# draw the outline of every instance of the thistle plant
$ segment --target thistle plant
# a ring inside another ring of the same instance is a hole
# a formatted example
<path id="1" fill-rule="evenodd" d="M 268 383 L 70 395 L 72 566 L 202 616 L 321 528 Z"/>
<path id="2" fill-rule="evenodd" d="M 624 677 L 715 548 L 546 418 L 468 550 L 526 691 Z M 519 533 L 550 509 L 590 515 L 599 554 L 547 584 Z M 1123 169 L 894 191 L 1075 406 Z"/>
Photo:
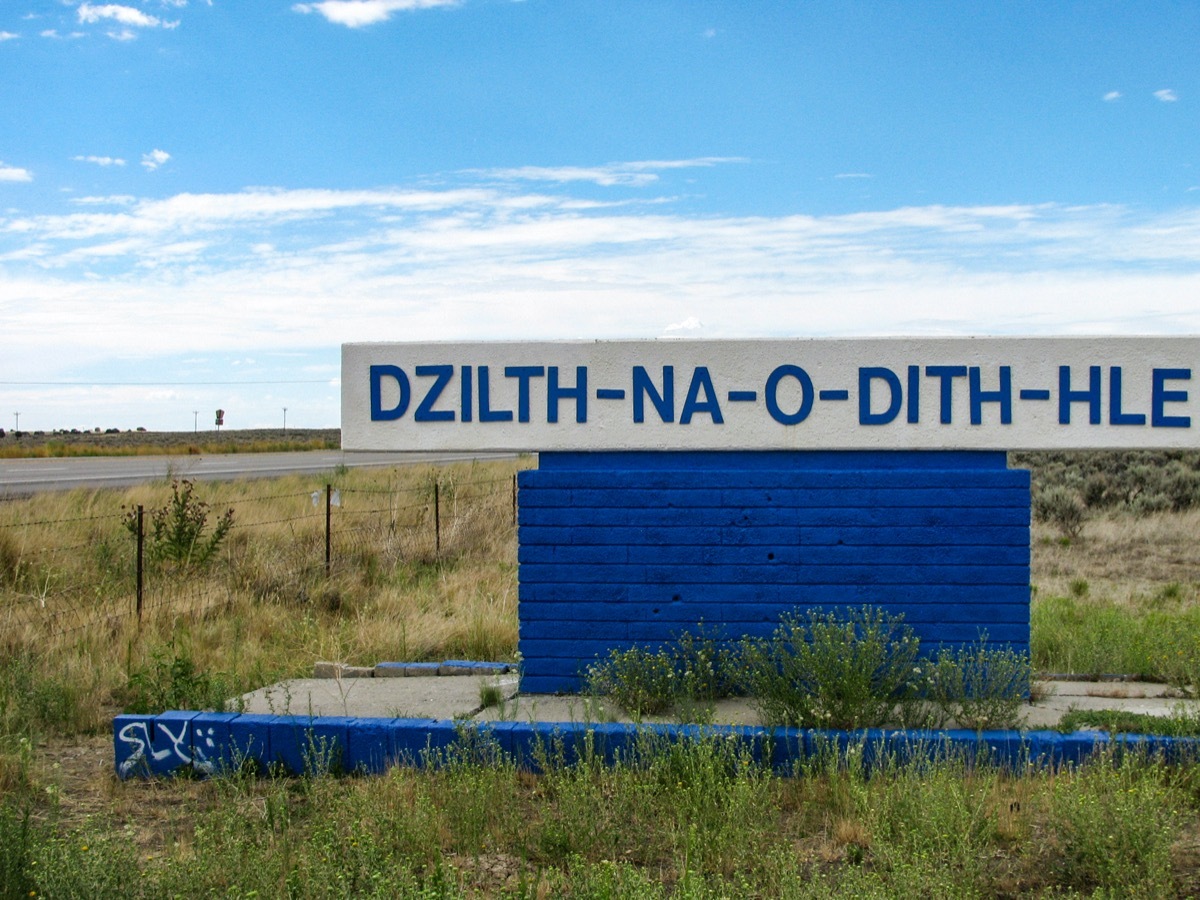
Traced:
<path id="1" fill-rule="evenodd" d="M 231 508 L 217 518 L 211 531 L 207 532 L 210 512 L 210 505 L 194 496 L 194 483 L 187 479 L 172 481 L 172 497 L 165 506 L 150 511 L 150 529 L 147 535 L 146 553 L 150 560 L 171 562 L 187 567 L 203 567 L 213 558 L 233 525 L 234 512 Z M 138 530 L 137 510 L 127 510 L 123 520 L 126 529 L 136 537 Z"/>

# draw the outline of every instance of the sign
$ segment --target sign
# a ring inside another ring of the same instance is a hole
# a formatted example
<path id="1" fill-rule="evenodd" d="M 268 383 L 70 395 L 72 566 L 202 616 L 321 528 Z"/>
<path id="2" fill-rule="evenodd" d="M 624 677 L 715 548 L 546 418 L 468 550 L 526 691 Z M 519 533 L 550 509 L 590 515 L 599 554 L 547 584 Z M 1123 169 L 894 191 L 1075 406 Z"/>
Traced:
<path id="1" fill-rule="evenodd" d="M 224 424 L 224 419 L 225 411 L 222 409 L 217 409 L 215 412 L 215 425 L 219 427 Z"/>
<path id="2" fill-rule="evenodd" d="M 1200 382 L 1200 336 L 1106 338 L 916 338 L 840 340 L 651 341 L 502 343 L 371 343 L 342 345 L 342 442 L 346 450 L 636 450 L 1185 448 L 1200 445 Z"/>

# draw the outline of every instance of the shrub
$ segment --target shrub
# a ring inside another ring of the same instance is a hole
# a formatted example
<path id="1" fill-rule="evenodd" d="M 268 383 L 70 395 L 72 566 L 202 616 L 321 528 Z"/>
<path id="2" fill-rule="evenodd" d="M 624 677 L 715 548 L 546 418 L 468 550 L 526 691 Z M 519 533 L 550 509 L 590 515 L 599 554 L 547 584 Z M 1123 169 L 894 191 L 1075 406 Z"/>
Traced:
<path id="1" fill-rule="evenodd" d="M 880 726 L 891 719 L 897 704 L 912 700 L 917 694 L 919 640 L 901 620 L 876 607 L 826 610 L 817 609 L 785 615 L 770 639 L 747 639 L 742 643 L 743 687 L 751 695 L 768 724 L 807 727 L 858 728 Z"/>
<path id="2" fill-rule="evenodd" d="M 977 642 L 954 649 L 942 648 L 932 662 L 927 697 L 942 708 L 960 727 L 978 730 L 1014 728 L 1019 722 L 1022 702 L 1028 695 L 1031 683 L 1030 657 L 1007 648 L 989 646 L 984 632 Z"/>
<path id="3" fill-rule="evenodd" d="M 608 697 L 633 716 L 656 715 L 667 711 L 674 701 L 676 694 L 675 668 L 669 653 L 662 649 L 654 651 L 647 647 L 634 645 L 626 649 L 613 649 L 606 660 L 595 663 L 586 670 L 585 677 L 586 689 L 591 694 Z"/>
<path id="4" fill-rule="evenodd" d="M 1075 491 L 1064 486 L 1055 486 L 1038 491 L 1034 496 L 1032 506 L 1033 515 L 1037 520 L 1047 522 L 1055 526 L 1065 538 L 1072 539 L 1079 537 L 1087 517 L 1087 510 L 1079 496 Z"/>
<path id="5" fill-rule="evenodd" d="M 1171 498 L 1164 494 L 1158 493 L 1140 493 L 1129 502 L 1128 509 L 1136 517 L 1146 516 L 1167 511 L 1172 508 Z"/>
<path id="6" fill-rule="evenodd" d="M 1105 473 L 1094 473 L 1085 479 L 1083 487 L 1082 498 L 1088 508 L 1101 508 L 1107 506 L 1114 488 L 1112 477 Z"/>
<path id="7" fill-rule="evenodd" d="M 701 624 L 695 632 L 686 632 L 678 636 L 671 648 L 678 679 L 678 691 L 683 698 L 698 703 L 709 703 L 733 695 L 737 691 L 736 674 L 738 664 L 736 652 Z"/>
<path id="8" fill-rule="evenodd" d="M 712 716 L 714 702 L 735 693 L 736 654 L 701 625 L 695 632 L 686 632 L 677 636 L 674 642 L 655 650 L 635 645 L 625 650 L 612 649 L 608 658 L 589 667 L 585 674 L 586 691 L 594 695 L 607 697 L 634 716 L 662 714 L 675 707 L 682 720 L 704 722 Z"/>

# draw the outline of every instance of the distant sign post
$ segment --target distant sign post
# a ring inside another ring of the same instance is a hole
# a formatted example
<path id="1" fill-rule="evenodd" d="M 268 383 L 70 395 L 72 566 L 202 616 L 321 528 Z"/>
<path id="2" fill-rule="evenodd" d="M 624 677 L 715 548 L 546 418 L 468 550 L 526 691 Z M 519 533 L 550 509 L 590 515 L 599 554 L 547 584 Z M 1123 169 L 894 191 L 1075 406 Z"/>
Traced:
<path id="1" fill-rule="evenodd" d="M 215 413 L 215 424 L 218 431 L 224 423 L 224 419 L 225 411 L 222 409 L 217 409 Z"/>

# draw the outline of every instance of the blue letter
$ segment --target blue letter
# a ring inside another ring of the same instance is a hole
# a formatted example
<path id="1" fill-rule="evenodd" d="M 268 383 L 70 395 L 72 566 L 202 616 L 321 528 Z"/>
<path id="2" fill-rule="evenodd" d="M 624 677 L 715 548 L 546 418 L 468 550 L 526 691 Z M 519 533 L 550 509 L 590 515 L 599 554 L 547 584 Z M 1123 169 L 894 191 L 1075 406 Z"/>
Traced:
<path id="1" fill-rule="evenodd" d="M 414 422 L 453 421 L 455 417 L 453 410 L 446 410 L 434 411 L 432 407 L 453 375 L 453 365 L 437 365 L 435 366 L 416 366 L 415 373 L 418 377 L 435 376 L 436 380 L 422 400 L 414 414 Z"/>
<path id="2" fill-rule="evenodd" d="M 723 424 L 723 419 L 708 369 L 702 366 L 695 369 L 682 410 L 680 418 L 680 425 L 689 425 L 693 414 L 700 412 L 705 412 L 710 414 L 714 424 Z M 707 399 L 699 403 L 699 395 L 702 389 Z"/>
<path id="3" fill-rule="evenodd" d="M 461 421 L 465 422 L 469 422 L 473 421 L 473 395 L 472 366 L 466 365 L 462 367 L 461 380 Z"/>
<path id="4" fill-rule="evenodd" d="M 399 367 L 391 365 L 372 365 L 369 370 L 371 414 L 371 421 L 386 421 L 400 419 L 406 411 L 410 401 L 410 385 L 406 375 Z M 383 377 L 393 378 L 399 386 L 399 399 L 395 407 L 387 410 L 382 409 L 382 392 L 381 381 Z"/>
<path id="5" fill-rule="evenodd" d="M 927 366 L 925 372 L 927 376 L 939 378 L 941 382 L 940 409 L 940 424 L 950 424 L 952 420 L 952 380 L 957 377 L 963 377 L 967 375 L 967 368 L 963 366 Z"/>
<path id="6" fill-rule="evenodd" d="M 545 372 L 544 367 L 536 366 L 522 366 L 520 367 L 506 367 L 504 371 L 505 377 L 518 379 L 518 422 L 530 422 L 529 397 L 529 382 L 532 377 L 542 377 Z"/>
<path id="7" fill-rule="evenodd" d="M 663 366 L 663 390 L 661 395 L 656 390 L 644 367 L 636 365 L 633 369 L 633 419 L 635 423 L 644 423 L 644 401 L 647 393 L 662 422 L 674 422 L 674 395 L 673 366 Z"/>
<path id="8" fill-rule="evenodd" d="M 770 415 L 778 422 L 785 425 L 795 425 L 805 420 L 811 411 L 814 400 L 814 391 L 812 381 L 804 369 L 794 365 L 786 364 L 778 367 L 768 377 L 765 388 L 765 400 Z M 783 378 L 789 376 L 795 378 L 801 386 L 802 396 L 801 404 L 794 414 L 785 414 L 778 405 L 777 392 L 779 383 Z"/>
<path id="9" fill-rule="evenodd" d="M 1101 423 L 1101 366 L 1089 366 L 1089 388 L 1085 391 L 1071 391 L 1071 371 L 1069 366 L 1059 366 L 1059 424 L 1070 424 L 1070 405 L 1074 402 L 1089 402 L 1089 424 L 1097 425 Z"/>
<path id="10" fill-rule="evenodd" d="M 859 395 L 859 422 L 863 425 L 880 425 L 889 423 L 895 419 L 902 405 L 903 393 L 899 379 L 894 372 L 884 367 L 860 367 L 858 391 Z M 873 379 L 881 379 L 889 385 L 891 398 L 887 409 L 880 413 L 871 413 L 871 383 Z"/>
<path id="11" fill-rule="evenodd" d="M 920 367 L 916 365 L 909 365 L 907 370 L 908 380 L 907 422 L 911 424 L 919 424 L 919 383 Z"/>
<path id="12" fill-rule="evenodd" d="M 494 411 L 490 409 L 490 391 L 489 366 L 478 366 L 479 394 L 479 422 L 488 422 L 511 421 L 513 417 L 512 411 L 506 410 L 498 410 Z"/>
<path id="13" fill-rule="evenodd" d="M 1168 402 L 1186 402 L 1188 398 L 1188 391 L 1166 391 L 1163 384 L 1168 380 L 1191 380 L 1191 369 L 1152 369 L 1152 427 L 1186 428 L 1190 427 L 1190 416 L 1168 416 L 1164 414 L 1164 404 Z"/>
<path id="14" fill-rule="evenodd" d="M 1146 425 L 1146 414 L 1123 413 L 1122 408 L 1122 367 L 1113 365 L 1110 369 L 1110 425 Z"/>
<path id="15" fill-rule="evenodd" d="M 982 425 L 982 405 L 986 402 L 998 402 L 1000 406 L 1000 423 L 1006 425 L 1011 424 L 1012 412 L 1011 366 L 999 366 L 1000 388 L 995 391 L 982 391 L 981 386 L 981 367 L 974 366 L 969 369 L 970 418 L 972 425 Z"/>
<path id="16" fill-rule="evenodd" d="M 587 423 L 587 368 L 583 366 L 576 366 L 576 384 L 574 388 L 560 388 L 559 383 L 559 367 L 551 366 L 548 371 L 547 402 L 547 421 L 551 423 L 558 423 L 558 402 L 560 398 L 565 397 L 574 398 L 576 402 L 576 413 L 575 422 L 580 423 Z"/>

